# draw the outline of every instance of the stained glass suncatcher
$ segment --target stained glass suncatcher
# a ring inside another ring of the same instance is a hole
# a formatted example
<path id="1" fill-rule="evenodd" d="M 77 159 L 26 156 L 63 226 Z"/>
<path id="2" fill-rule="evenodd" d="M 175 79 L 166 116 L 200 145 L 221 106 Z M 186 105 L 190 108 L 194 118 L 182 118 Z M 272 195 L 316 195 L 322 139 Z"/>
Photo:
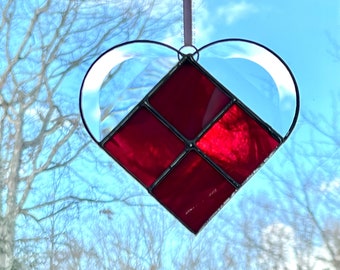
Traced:
<path id="1" fill-rule="evenodd" d="M 187 227 L 196 234 L 209 219 L 241 185 L 266 158 L 276 149 L 280 142 L 280 136 L 269 131 L 265 124 L 253 114 L 224 88 L 220 85 L 190 57 L 185 57 L 139 105 L 124 120 L 119 126 L 102 141 L 103 148 L 120 164 L 148 189 L 153 196 L 168 209 Z"/>
<path id="2" fill-rule="evenodd" d="M 185 54 L 165 44 L 153 41 L 134 41 L 121 44 L 107 51 L 95 61 L 86 75 L 82 85 L 80 99 L 80 110 L 84 125 L 91 137 L 102 148 L 172 214 L 193 233 L 197 234 L 219 209 L 230 199 L 265 162 L 278 147 L 283 144 L 291 133 L 296 123 L 299 110 L 299 95 L 295 80 L 287 65 L 276 54 L 260 44 L 250 41 L 238 39 L 227 39 L 214 42 L 195 50 L 193 54 Z"/>

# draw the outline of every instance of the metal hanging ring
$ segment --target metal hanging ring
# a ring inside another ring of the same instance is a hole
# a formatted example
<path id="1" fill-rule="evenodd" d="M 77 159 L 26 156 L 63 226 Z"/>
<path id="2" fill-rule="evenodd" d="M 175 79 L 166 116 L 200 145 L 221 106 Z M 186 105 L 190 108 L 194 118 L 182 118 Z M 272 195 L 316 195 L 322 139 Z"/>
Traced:
<path id="1" fill-rule="evenodd" d="M 182 60 L 180 59 L 185 56 L 189 56 L 193 58 L 196 62 L 197 61 L 199 60 L 199 49 L 193 45 L 184 45 L 178 49 L 178 60 Z"/>

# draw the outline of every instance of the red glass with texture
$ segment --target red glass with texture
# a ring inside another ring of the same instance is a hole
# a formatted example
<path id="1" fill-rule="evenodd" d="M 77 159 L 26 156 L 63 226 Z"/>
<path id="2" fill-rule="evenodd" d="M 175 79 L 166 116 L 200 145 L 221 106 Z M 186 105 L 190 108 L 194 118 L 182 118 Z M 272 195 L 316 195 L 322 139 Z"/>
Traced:
<path id="1" fill-rule="evenodd" d="M 192 143 L 215 118 L 219 116 L 231 101 L 230 97 L 223 91 L 197 66 L 190 60 L 186 59 L 163 82 L 150 96 L 148 101 L 152 108 L 152 112 L 142 106 L 133 113 L 103 145 L 107 152 L 122 166 L 145 186 L 150 188 L 151 194 L 191 231 L 197 233 L 212 216 L 232 195 L 236 189 L 228 180 L 207 161 L 207 157 L 241 185 L 251 175 L 280 144 L 258 121 L 239 105 L 235 103 L 192 145 Z M 182 134 L 182 138 L 186 138 L 186 144 L 170 129 L 174 128 Z M 167 128 L 155 115 L 163 117 L 171 126 Z M 192 149 L 181 158 L 181 155 L 186 149 L 185 144 Z M 161 175 L 163 178 L 155 184 Z M 199 148 L 203 153 L 198 153 Z"/>
<path id="2" fill-rule="evenodd" d="M 236 189 L 218 172 L 198 154 L 194 151 L 190 151 L 173 169 L 161 182 L 156 185 L 152 192 L 154 196 L 193 232 L 197 233 L 200 229 L 231 195 Z"/>
<path id="3" fill-rule="evenodd" d="M 221 90 L 201 71 L 189 61 L 185 61 L 182 65 L 177 68 L 174 72 L 149 99 L 150 104 L 174 126 L 179 131 L 189 140 L 194 139 L 202 130 L 229 102 L 230 98 Z"/>
<path id="4" fill-rule="evenodd" d="M 184 143 L 176 136 L 153 115 L 146 108 L 141 108 L 132 115 L 104 145 L 104 148 L 128 171 L 147 187 L 154 183 L 154 182 L 184 150 Z"/>
<path id="5" fill-rule="evenodd" d="M 238 105 L 234 104 L 202 137 L 197 143 L 198 147 L 227 173 L 240 183 L 244 182 L 264 161 L 278 146 L 279 142 L 272 137 L 264 128 L 259 125 L 257 121 L 248 114 Z"/>

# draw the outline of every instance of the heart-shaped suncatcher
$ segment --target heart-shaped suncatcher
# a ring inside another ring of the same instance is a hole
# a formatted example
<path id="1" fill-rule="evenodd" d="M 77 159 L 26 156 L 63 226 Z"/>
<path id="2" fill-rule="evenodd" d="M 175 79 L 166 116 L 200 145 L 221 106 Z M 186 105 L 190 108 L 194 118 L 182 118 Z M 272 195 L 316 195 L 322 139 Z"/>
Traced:
<path id="1" fill-rule="evenodd" d="M 299 109 L 299 99 L 298 90 L 294 77 L 286 64 L 272 51 L 260 44 L 242 39 L 226 39 L 211 43 L 188 54 L 160 42 L 142 40 L 123 43 L 111 49 L 98 58 L 88 71 L 82 85 L 80 99 L 81 114 L 86 128 L 93 139 L 119 164 L 144 186 L 149 192 L 154 197 L 191 231 L 196 234 L 222 206 L 290 135 L 296 123 Z"/>

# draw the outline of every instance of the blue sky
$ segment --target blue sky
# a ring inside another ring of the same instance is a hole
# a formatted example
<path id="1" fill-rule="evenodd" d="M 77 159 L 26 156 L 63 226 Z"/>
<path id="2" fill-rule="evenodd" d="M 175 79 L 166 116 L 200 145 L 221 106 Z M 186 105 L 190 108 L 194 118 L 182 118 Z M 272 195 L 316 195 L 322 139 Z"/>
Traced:
<path id="1" fill-rule="evenodd" d="M 267 46 L 276 52 L 286 61 L 293 71 L 298 81 L 302 97 L 302 103 L 306 102 L 311 106 L 316 99 L 320 102 L 319 96 L 320 92 L 329 91 L 324 83 L 326 80 L 332 89 L 332 84 L 336 84 L 336 66 L 332 62 L 327 50 L 330 45 L 327 36 L 327 32 L 335 36 L 339 35 L 340 15 L 340 3 L 336 1 L 264 1 L 248 1 L 205 1 L 202 5 L 205 13 L 199 27 L 210 30 L 201 37 L 197 35 L 196 40 L 198 44 L 227 37 L 241 37 L 257 41 Z"/>
<path id="2" fill-rule="evenodd" d="M 241 38 L 251 40 L 260 43 L 274 51 L 288 64 L 296 79 L 300 90 L 301 106 L 301 113 L 321 115 L 331 122 L 335 110 L 333 106 L 334 94 L 340 92 L 339 70 L 339 64 L 330 53 L 332 46 L 329 36 L 333 37 L 340 42 L 340 2 L 336 0 L 288 0 L 284 1 L 262 0 L 193 0 L 193 45 L 199 48 L 209 43 L 220 39 L 233 38 Z M 262 195 L 269 191 L 271 196 L 275 196 L 271 186 L 271 179 L 269 174 L 273 169 L 282 168 L 282 178 L 286 177 L 294 167 L 291 163 L 284 164 L 287 154 L 293 154 L 294 144 L 298 145 L 299 149 L 309 151 L 311 138 L 321 141 L 326 139 L 311 124 L 305 123 L 301 117 L 293 133 L 294 140 L 289 139 L 259 172 L 255 174 L 239 193 L 234 197 L 196 238 L 192 235 L 178 223 L 174 222 L 174 218 L 166 212 L 158 209 L 156 217 L 168 224 L 175 224 L 175 232 L 164 244 L 166 253 L 174 253 L 179 246 L 188 244 L 183 242 L 188 239 L 198 246 L 205 244 L 205 238 L 215 233 L 217 228 L 223 228 L 224 217 L 232 214 L 241 215 L 237 211 L 239 202 L 254 191 Z M 152 204 L 157 203 L 140 186 L 103 151 L 97 150 L 98 158 L 109 164 L 106 171 L 101 171 L 100 176 L 95 169 L 89 167 L 86 160 L 76 160 L 74 166 L 77 170 L 81 165 L 81 172 L 87 175 L 93 186 L 99 186 L 106 194 L 97 194 L 91 190 L 83 190 L 75 183 L 67 183 L 75 193 L 97 195 L 104 199 L 113 194 L 118 196 L 143 195 L 128 201 Z M 332 167 L 332 163 L 339 158 L 338 146 L 334 144 L 320 144 L 321 150 L 329 150 L 329 155 L 320 160 L 308 157 L 294 166 L 308 165 L 307 169 Z M 155 40 L 163 42 L 179 49 L 183 43 L 183 29 L 180 21 L 155 34 Z M 321 179 L 313 178 L 310 182 L 317 182 L 320 193 L 337 194 L 340 188 L 340 171 L 335 169 L 331 177 Z M 123 203 L 112 204 L 121 226 L 143 226 L 137 222 L 131 225 L 130 218 L 135 208 L 127 206 Z M 182 0 L 163 0 L 160 8 L 152 11 L 149 16 L 159 17 L 163 15 L 164 7 L 174 3 L 181 5 Z M 83 72 L 79 70 L 71 75 L 65 85 L 71 85 L 76 90 L 75 82 L 81 84 L 79 73 Z M 263 233 L 286 225 L 282 224 L 282 220 L 272 220 L 270 226 L 264 228 Z M 130 54 L 125 58 L 120 54 L 116 54 L 115 59 L 122 60 L 131 59 Z M 292 228 L 287 226 L 285 230 L 292 237 Z M 218 250 L 220 243 L 216 243 L 211 250 Z M 325 121 L 315 123 L 316 127 L 324 125 Z M 168 63 L 174 63 L 176 53 Z M 102 1 L 102 5 L 107 5 L 108 1 Z M 121 1 L 126 4 L 131 1 Z M 108 226 L 115 225 L 111 222 Z"/>

